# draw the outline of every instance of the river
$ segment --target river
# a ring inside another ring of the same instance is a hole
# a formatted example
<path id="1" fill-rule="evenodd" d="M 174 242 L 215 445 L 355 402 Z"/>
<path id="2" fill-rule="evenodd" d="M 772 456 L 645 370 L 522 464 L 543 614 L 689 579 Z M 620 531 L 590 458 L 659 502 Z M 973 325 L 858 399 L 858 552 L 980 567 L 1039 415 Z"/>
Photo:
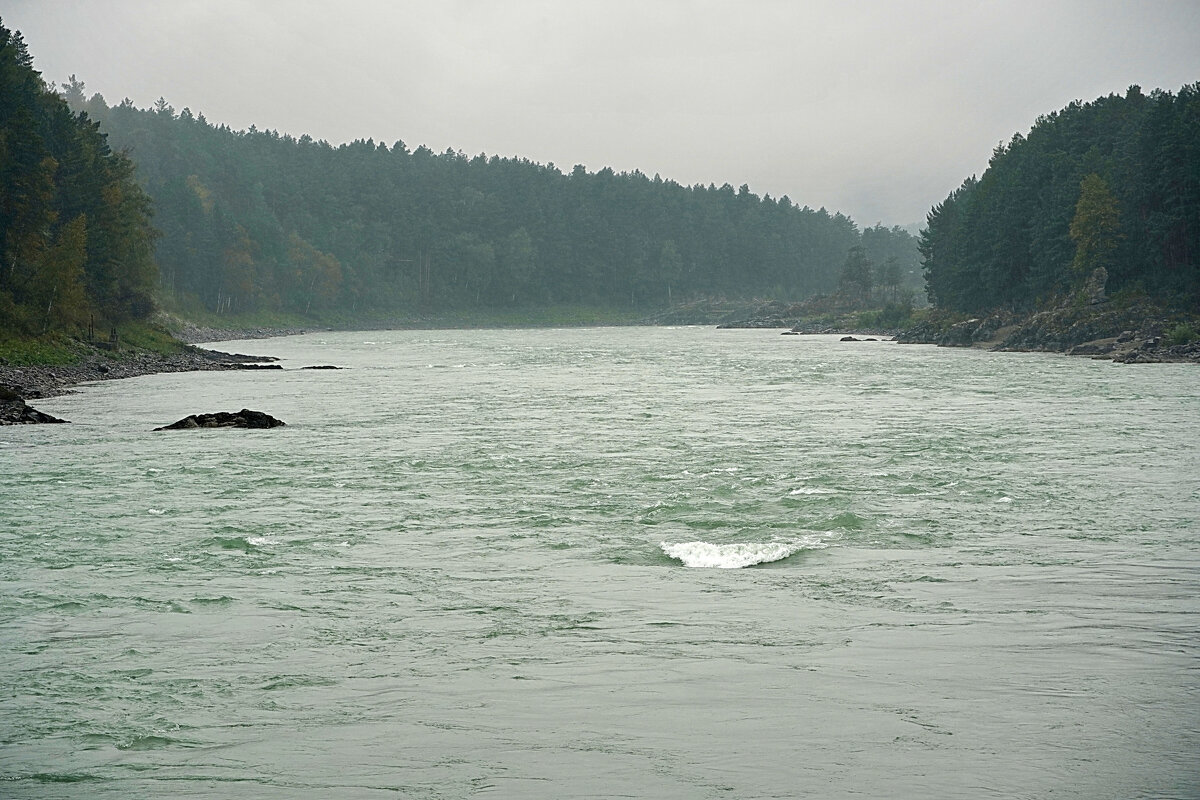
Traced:
<path id="1" fill-rule="evenodd" d="M 705 328 L 335 332 L 213 346 L 280 357 L 284 371 L 168 374 L 97 384 L 37 406 L 74 424 L 0 428 L 0 796 L 18 798 L 847 798 L 1200 798 L 1200 374 L 1193 365 L 1122 365 L 1054 355 L 995 353 Z M 276 430 L 150 432 L 185 415 L 250 407 L 287 421 Z"/>

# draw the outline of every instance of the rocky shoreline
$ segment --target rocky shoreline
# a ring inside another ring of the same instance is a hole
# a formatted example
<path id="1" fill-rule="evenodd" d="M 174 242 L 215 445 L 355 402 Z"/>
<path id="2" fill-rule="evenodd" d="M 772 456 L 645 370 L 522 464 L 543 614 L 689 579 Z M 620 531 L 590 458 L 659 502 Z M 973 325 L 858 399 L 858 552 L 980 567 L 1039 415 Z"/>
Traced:
<path id="1" fill-rule="evenodd" d="M 244 365 L 275 361 L 273 357 L 233 354 L 190 347 L 182 352 L 174 354 L 162 354 L 146 351 L 123 352 L 118 359 L 97 352 L 84 356 L 77 364 L 65 365 L 10 366 L 0 364 L 0 388 L 6 388 L 9 393 L 24 400 L 47 398 L 69 393 L 77 384 L 97 381 L 119 379 L 166 372 L 213 371 L 244 368 Z"/>
<path id="2" fill-rule="evenodd" d="M 906 329 L 847 327 L 847 319 L 831 326 L 829 318 L 807 322 L 794 316 L 802 307 L 769 302 L 747 314 L 744 306 L 734 310 L 724 303 L 708 303 L 702 308 L 691 308 L 678 319 L 655 319 L 656 324 L 696 324 L 682 318 L 725 317 L 719 327 L 784 328 L 788 334 L 854 334 L 891 337 L 902 343 L 1023 352 L 1054 352 L 1126 363 L 1200 363 L 1200 315 L 1167 312 L 1148 302 L 1118 303 L 1102 299 L 1087 303 L 1074 303 L 1030 314 L 997 311 L 984 316 L 970 318 L 933 311 Z M 219 330 L 173 321 L 172 334 L 189 344 L 178 353 L 165 354 L 143 350 L 127 350 L 116 354 L 81 344 L 78 361 L 72 365 L 0 366 L 0 424 L 17 424 L 38 421 L 38 413 L 24 402 L 68 393 L 78 384 L 168 372 L 266 368 L 273 357 L 226 353 L 194 347 L 190 343 L 237 339 L 254 339 L 305 333 L 303 329 L 256 328 L 241 330 Z"/>
<path id="3" fill-rule="evenodd" d="M 1104 292 L 1105 273 L 1097 272 L 1079 292 L 1064 298 L 1060 306 L 1026 314 L 1001 309 L 974 317 L 931 309 L 919 311 L 893 328 L 884 313 L 849 309 L 837 297 L 813 298 L 802 303 L 763 302 L 731 309 L 711 304 L 690 310 L 725 313 L 719 328 L 785 329 L 784 334 L 851 334 L 893 338 L 900 343 L 960 347 L 1016 352 L 1050 352 L 1110 360 L 1120 363 L 1200 363 L 1200 313 L 1165 309 L 1147 298 L 1109 298 Z M 863 324 L 873 318 L 878 324 Z"/>
<path id="4" fill-rule="evenodd" d="M 233 329 L 220 329 L 197 325 L 173 318 L 166 324 L 171 334 L 180 341 L 189 344 L 197 344 L 224 341 L 261 339 L 303 334 L 319 329 L 316 328 L 276 328 L 264 327 Z M 321 327 L 319 330 L 328 330 Z"/>
<path id="5" fill-rule="evenodd" d="M 933 315 L 898 334 L 896 340 L 901 343 L 932 344 L 945 347 L 965 347 L 1012 352 L 1052 352 L 1124 363 L 1200 363 L 1200 340 L 1194 337 L 1195 326 L 1178 314 L 1169 314 L 1158 308 L 1140 303 L 1125 305 L 1100 303 L 1092 305 L 1070 305 L 1029 314 L 996 311 L 985 316 L 962 319 L 947 315 Z M 1190 341 L 1177 341 L 1176 330 L 1191 331 Z"/>

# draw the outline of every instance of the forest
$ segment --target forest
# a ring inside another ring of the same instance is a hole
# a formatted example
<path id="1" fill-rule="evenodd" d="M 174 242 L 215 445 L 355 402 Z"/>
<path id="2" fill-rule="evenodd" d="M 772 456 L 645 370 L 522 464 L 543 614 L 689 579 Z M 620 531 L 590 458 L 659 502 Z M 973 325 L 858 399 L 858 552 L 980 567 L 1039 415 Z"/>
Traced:
<path id="1" fill-rule="evenodd" d="M 845 215 L 752 193 L 748 186 L 683 185 L 656 175 L 559 167 L 524 159 L 360 140 L 340 145 L 254 127 L 240 132 L 162 100 L 143 110 L 127 99 L 112 106 L 73 76 L 56 87 L 35 71 L 21 35 L 0 27 L 0 328 L 28 335 L 79 331 L 149 316 L 159 304 L 179 311 L 239 315 L 278 311 L 348 320 L 420 312 L 526 309 L 558 305 L 596 306 L 641 315 L 699 298 L 795 301 L 826 294 L 857 308 L 898 303 L 921 289 L 939 309 L 972 314 L 1001 307 L 1022 313 L 1061 301 L 1102 266 L 1110 293 L 1143 293 L 1176 308 L 1200 307 L 1200 84 L 1146 94 L 1137 87 L 1040 117 L 1029 132 L 997 147 L 983 175 L 969 178 L 930 212 L 918 239 L 899 227 L 860 227 Z"/>
<path id="2" fill-rule="evenodd" d="M 154 250 L 157 234 L 151 225 L 151 200 L 135 178 L 135 166 L 127 156 L 111 150 L 99 125 L 85 114 L 76 114 L 43 83 L 19 34 L 0 26 L 0 329 L 36 336 L 51 330 L 86 330 L 98 319 L 108 324 L 145 316 L 152 311 L 159 282 Z"/>
<path id="3" fill-rule="evenodd" d="M 1074 102 L 1060 111 L 1040 117 L 1029 132 L 997 147 L 984 174 L 967 180 L 931 211 L 919 239 L 929 298 L 940 308 L 976 314 L 999 307 L 1023 312 L 1050 305 L 1076 290 L 1100 267 L 1107 273 L 1107 291 L 1146 294 L 1169 306 L 1196 312 L 1200 307 L 1200 85 L 1186 85 L 1176 94 L 1158 89 L 1148 94 L 1133 85 L 1124 96 L 1110 95 L 1088 103 Z"/>
<path id="4" fill-rule="evenodd" d="M 855 278 L 857 294 L 882 281 L 890 296 L 919 287 L 917 238 L 898 227 L 860 228 L 847 216 L 751 193 L 748 186 L 687 186 L 638 172 L 563 170 L 521 158 L 466 154 L 364 140 L 341 145 L 254 128 L 238 132 L 160 99 L 152 108 L 138 109 L 128 99 L 111 107 L 72 76 L 59 87 L 43 81 L 19 33 L 0 28 L 0 328 L 32 336 L 54 331 L 71 333 L 149 316 L 159 304 L 182 312 L 339 314 L 342 319 L 399 312 L 523 308 L 576 304 L 644 313 L 696 298 L 797 299 L 838 290 L 848 252 L 869 266 Z"/>
<path id="5" fill-rule="evenodd" d="M 684 186 L 658 176 L 574 167 L 570 172 L 518 158 L 443 152 L 364 140 L 342 145 L 254 129 L 234 131 L 186 108 L 177 112 L 164 99 L 144 111 L 127 100 L 112 107 L 72 77 L 60 91 L 73 110 L 99 122 L 110 143 L 137 161 L 139 178 L 154 203 L 161 296 L 183 306 L 224 313 L 282 310 L 305 313 L 339 310 L 352 315 L 380 311 L 535 307 L 550 304 L 585 304 L 645 312 L 697 297 L 798 299 L 835 290 L 848 252 L 858 246 L 876 263 L 890 262 L 893 294 L 904 279 L 919 287 L 917 239 L 899 227 L 861 230 L 847 216 L 751 193 L 748 187 Z"/>

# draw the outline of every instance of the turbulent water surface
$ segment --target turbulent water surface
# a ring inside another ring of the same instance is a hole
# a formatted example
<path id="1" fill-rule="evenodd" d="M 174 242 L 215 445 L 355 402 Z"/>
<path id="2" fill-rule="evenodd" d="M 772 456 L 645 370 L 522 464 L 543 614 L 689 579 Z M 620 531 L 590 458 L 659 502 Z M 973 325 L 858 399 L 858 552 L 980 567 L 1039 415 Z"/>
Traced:
<path id="1" fill-rule="evenodd" d="M 1200 798 L 1200 374 L 1193 365 L 1122 365 L 1056 356 L 982 353 L 748 331 L 625 329 L 331 333 L 225 345 L 230 350 L 280 355 L 285 371 L 161 375 L 100 384 L 38 406 L 75 424 L 0 428 L 0 797 L 439 798 L 1144 797 Z M 289 423 L 276 430 L 150 432 L 190 413 L 261 409 Z M 297 369 L 322 362 L 348 367 L 337 372 Z"/>

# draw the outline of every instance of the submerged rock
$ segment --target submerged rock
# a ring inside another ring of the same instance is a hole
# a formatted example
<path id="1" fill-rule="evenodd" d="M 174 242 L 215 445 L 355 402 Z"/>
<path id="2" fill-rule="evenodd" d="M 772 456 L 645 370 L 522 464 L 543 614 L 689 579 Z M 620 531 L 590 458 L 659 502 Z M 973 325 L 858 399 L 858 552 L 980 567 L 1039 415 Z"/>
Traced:
<path id="1" fill-rule="evenodd" d="M 343 368 L 333 365 L 314 365 L 310 366 L 305 366 L 300 369 L 313 370 L 338 370 Z"/>
<path id="2" fill-rule="evenodd" d="M 201 428 L 250 428 L 263 429 L 283 426 L 285 423 L 263 412 L 245 409 L 235 413 L 223 412 L 208 414 L 191 415 L 169 425 L 154 429 L 155 431 L 192 429 Z"/>
<path id="3" fill-rule="evenodd" d="M 857 342 L 862 341 L 859 339 L 851 335 L 843 336 L 839 341 L 844 342 Z"/>

